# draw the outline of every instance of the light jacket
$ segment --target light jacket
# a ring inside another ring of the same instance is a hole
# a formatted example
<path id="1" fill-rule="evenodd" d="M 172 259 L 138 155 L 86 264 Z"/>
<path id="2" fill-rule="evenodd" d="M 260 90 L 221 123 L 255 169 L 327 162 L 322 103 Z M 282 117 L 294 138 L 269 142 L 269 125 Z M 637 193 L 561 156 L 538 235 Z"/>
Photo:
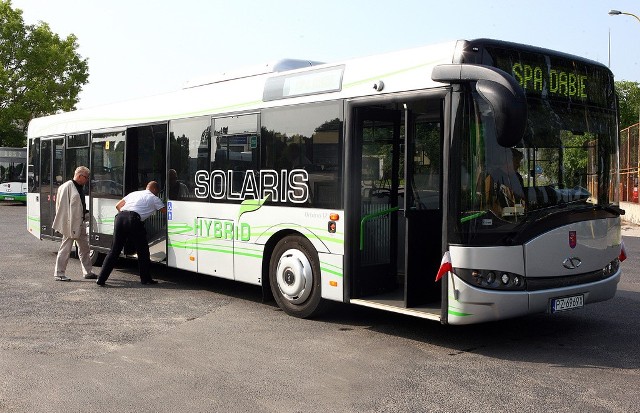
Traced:
<path id="1" fill-rule="evenodd" d="M 72 180 L 68 180 L 58 188 L 56 200 L 56 214 L 52 226 L 52 228 L 60 232 L 64 237 L 75 239 L 79 237 L 81 233 L 81 228 L 84 224 L 83 219 L 84 213 L 81 198 Z"/>

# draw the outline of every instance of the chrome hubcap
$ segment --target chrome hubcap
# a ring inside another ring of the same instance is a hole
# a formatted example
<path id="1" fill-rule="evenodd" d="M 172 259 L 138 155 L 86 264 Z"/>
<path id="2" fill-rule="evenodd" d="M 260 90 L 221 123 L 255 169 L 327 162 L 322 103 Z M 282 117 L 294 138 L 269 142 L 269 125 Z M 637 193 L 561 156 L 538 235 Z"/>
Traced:
<path id="1" fill-rule="evenodd" d="M 290 302 L 296 304 L 304 302 L 310 295 L 313 284 L 313 277 L 311 264 L 305 255 L 300 251 L 296 249 L 289 249 L 280 257 L 276 272 L 277 285 L 283 297 Z"/>

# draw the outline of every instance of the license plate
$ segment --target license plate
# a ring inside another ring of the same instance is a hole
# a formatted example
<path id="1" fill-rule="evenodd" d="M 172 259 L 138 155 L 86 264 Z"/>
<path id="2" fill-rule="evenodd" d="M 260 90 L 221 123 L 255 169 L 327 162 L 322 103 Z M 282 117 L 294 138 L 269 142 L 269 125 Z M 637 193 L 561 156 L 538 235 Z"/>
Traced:
<path id="1" fill-rule="evenodd" d="M 584 294 L 577 295 L 568 297 L 558 298 L 551 299 L 551 311 L 552 313 L 569 310 L 581 308 L 584 306 Z"/>
<path id="2" fill-rule="evenodd" d="M 12 197 L 6 197 L 3 199 L 8 200 L 14 200 L 14 198 Z"/>

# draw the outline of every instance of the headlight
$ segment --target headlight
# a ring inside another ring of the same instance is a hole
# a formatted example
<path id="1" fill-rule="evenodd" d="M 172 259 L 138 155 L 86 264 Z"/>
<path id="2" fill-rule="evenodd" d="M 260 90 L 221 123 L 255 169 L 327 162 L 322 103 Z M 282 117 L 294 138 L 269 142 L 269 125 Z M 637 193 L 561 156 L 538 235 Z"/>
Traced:
<path id="1" fill-rule="evenodd" d="M 616 258 L 605 266 L 603 269 L 603 275 L 605 278 L 610 276 L 617 272 L 619 268 L 620 264 L 620 259 Z"/>
<path id="2" fill-rule="evenodd" d="M 490 289 L 510 291 L 526 290 L 526 281 L 525 277 L 519 274 L 504 271 L 494 270 L 486 270 L 454 268 L 453 272 L 459 277 L 466 282 L 477 287 Z"/>

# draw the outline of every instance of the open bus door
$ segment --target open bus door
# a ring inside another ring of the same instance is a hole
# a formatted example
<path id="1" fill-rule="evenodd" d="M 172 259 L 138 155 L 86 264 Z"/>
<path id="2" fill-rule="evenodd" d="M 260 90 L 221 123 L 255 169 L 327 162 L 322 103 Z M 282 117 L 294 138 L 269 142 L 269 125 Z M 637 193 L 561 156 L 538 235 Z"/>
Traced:
<path id="1" fill-rule="evenodd" d="M 398 257 L 399 227 L 400 204 L 399 200 L 400 184 L 398 174 L 400 162 L 400 137 L 401 115 L 399 111 L 367 107 L 355 109 L 354 121 L 355 125 L 354 169 L 356 173 L 351 182 L 359 187 L 351 193 L 358 198 L 354 206 L 357 210 L 358 219 L 353 221 L 357 228 L 351 233 L 358 233 L 358 251 L 352 255 L 356 269 L 352 282 L 352 296 L 357 297 L 384 294 L 397 290 L 400 281 L 397 276 L 398 270 Z"/>
<path id="2" fill-rule="evenodd" d="M 414 109 L 405 109 L 405 122 L 406 140 L 404 156 L 404 177 L 405 195 L 404 200 L 405 230 L 405 301 L 408 308 L 439 301 L 441 294 L 440 284 L 435 282 L 435 277 L 438 271 L 442 256 L 442 146 L 443 139 L 441 119 L 437 111 L 415 105 Z"/>
<path id="3" fill-rule="evenodd" d="M 126 154 L 124 184 L 125 194 L 139 190 L 144 190 L 149 181 L 157 181 L 161 190 L 160 197 L 166 204 L 167 196 L 167 172 L 166 151 L 168 136 L 168 127 L 167 123 L 162 123 L 128 128 L 126 132 Z M 150 253 L 150 261 L 155 262 L 166 262 L 167 252 L 166 244 L 167 236 L 167 216 L 163 213 L 157 211 L 144 221 Z"/>
<path id="4" fill-rule="evenodd" d="M 64 137 L 55 137 L 51 138 L 43 138 L 40 142 L 40 233 L 41 238 L 53 238 L 56 234 L 52 227 L 51 228 L 55 215 L 55 204 L 57 191 L 60 185 L 66 181 L 64 164 Z"/>
<path id="5" fill-rule="evenodd" d="M 112 246 L 115 216 L 117 212 L 115 206 L 127 193 L 144 189 L 149 181 L 154 180 L 158 182 L 161 189 L 165 188 L 166 174 L 166 154 L 167 124 L 159 124 L 93 133 L 91 147 L 91 168 L 92 172 L 91 191 L 92 218 L 90 235 L 91 245 L 107 250 Z M 144 222 L 150 247 L 151 261 L 159 262 L 166 260 L 166 216 L 157 212 Z M 133 250 L 129 246 L 125 246 L 124 254 L 132 254 Z"/>
<path id="6" fill-rule="evenodd" d="M 111 247 L 113 239 L 113 229 L 115 216 L 117 212 L 115 205 L 124 195 L 124 181 L 125 129 L 96 132 L 92 134 L 91 145 L 91 181 L 90 202 L 91 206 L 90 241 L 91 246 L 107 250 Z"/>
<path id="7" fill-rule="evenodd" d="M 441 286 L 434 282 L 442 256 L 442 178 L 443 162 L 442 93 L 432 97 L 413 98 L 405 102 L 383 101 L 373 106 L 354 107 L 351 128 L 353 138 L 348 163 L 352 177 L 348 182 L 348 211 L 356 216 L 349 223 L 352 235 L 349 258 L 350 283 L 352 302 L 382 308 L 396 307 L 401 312 L 421 312 L 424 317 L 440 319 Z"/>

